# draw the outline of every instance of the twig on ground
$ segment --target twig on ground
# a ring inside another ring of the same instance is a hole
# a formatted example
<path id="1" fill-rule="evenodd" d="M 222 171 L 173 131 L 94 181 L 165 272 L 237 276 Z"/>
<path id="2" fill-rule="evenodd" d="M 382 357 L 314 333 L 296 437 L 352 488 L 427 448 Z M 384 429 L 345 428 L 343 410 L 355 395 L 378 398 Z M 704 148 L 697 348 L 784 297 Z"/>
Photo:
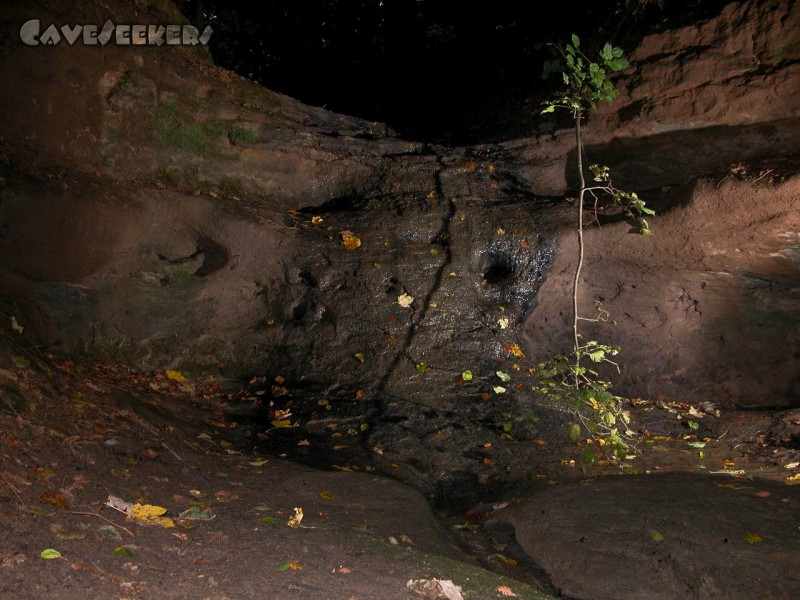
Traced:
<path id="1" fill-rule="evenodd" d="M 1 472 L 0 476 L 9 488 L 13 492 L 21 506 L 25 509 L 27 508 L 18 491 L 8 480 Z"/>
<path id="2" fill-rule="evenodd" d="M 101 515 L 96 513 L 77 511 L 68 511 L 72 514 L 82 515 L 87 516 L 94 516 L 99 518 L 105 521 L 109 524 L 114 527 L 122 530 L 129 534 L 132 537 L 137 537 L 130 530 L 122 526 L 117 524 L 112 521 Z M 105 506 L 109 506 L 107 503 Z M 125 511 L 119 511 L 124 512 Z"/>
<path id="3" fill-rule="evenodd" d="M 174 456 L 179 460 L 182 461 L 184 460 L 175 452 L 164 443 L 162 441 L 162 446 L 166 449 Z"/>

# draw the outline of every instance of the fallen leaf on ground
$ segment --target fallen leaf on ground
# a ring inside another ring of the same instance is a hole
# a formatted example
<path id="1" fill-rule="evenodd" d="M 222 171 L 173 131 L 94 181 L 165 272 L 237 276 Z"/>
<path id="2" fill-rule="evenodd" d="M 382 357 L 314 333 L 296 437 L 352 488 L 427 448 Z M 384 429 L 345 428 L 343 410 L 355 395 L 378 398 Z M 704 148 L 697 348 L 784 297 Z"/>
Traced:
<path id="1" fill-rule="evenodd" d="M 302 565 L 296 561 L 290 561 L 285 563 L 278 565 L 277 569 L 280 571 L 294 570 L 298 570 L 302 569 Z"/>
<path id="2" fill-rule="evenodd" d="M 659 532 L 653 529 L 650 529 L 649 532 L 651 539 L 656 542 L 660 542 L 664 540 L 664 535 Z"/>
<path id="3" fill-rule="evenodd" d="M 404 308 L 408 308 L 413 304 L 414 299 L 410 294 L 404 293 L 397 297 L 397 301 L 400 306 Z"/>
<path id="4" fill-rule="evenodd" d="M 746 532 L 743 536 L 743 539 L 749 543 L 752 544 L 758 543 L 763 541 L 762 537 L 756 534 L 750 532 Z"/>
<path id="5" fill-rule="evenodd" d="M 288 520 L 287 525 L 294 528 L 299 527 L 302 521 L 304 516 L 303 509 L 299 507 L 294 507 L 294 515 Z"/>
<path id="6" fill-rule="evenodd" d="M 355 250 L 361 246 L 361 240 L 357 237 L 353 235 L 348 235 L 342 234 L 342 243 L 346 250 Z"/>
<path id="7" fill-rule="evenodd" d="M 261 521 L 267 523 L 277 522 L 278 521 L 277 517 L 269 516 L 265 516 L 258 519 Z"/>
<path id="8" fill-rule="evenodd" d="M 517 596 L 510 587 L 506 586 L 499 586 L 495 588 L 495 591 L 506 597 L 517 597 Z"/>
<path id="9" fill-rule="evenodd" d="M 56 559 L 62 557 L 61 553 L 54 549 L 44 549 L 40 554 L 40 558 L 48 560 Z"/>
<path id="10" fill-rule="evenodd" d="M 64 509 L 68 509 L 69 507 L 66 501 L 62 495 L 55 492 L 46 491 L 41 494 L 40 499 L 41 500 L 59 508 Z"/>
<path id="11" fill-rule="evenodd" d="M 449 600 L 463 600 L 462 591 L 460 587 L 455 585 L 452 580 L 424 579 L 417 580 L 408 580 L 406 587 L 420 595 L 433 599 L 443 597 Z"/>
<path id="12" fill-rule="evenodd" d="M 175 381 L 181 383 L 183 383 L 187 381 L 186 377 L 179 371 L 173 370 L 166 370 L 165 374 L 166 374 L 167 378 Z"/>
<path id="13" fill-rule="evenodd" d="M 215 516 L 210 509 L 203 509 L 197 506 L 194 506 L 180 513 L 179 518 L 185 520 L 211 520 Z"/>
<path id="14" fill-rule="evenodd" d="M 167 528 L 172 528 L 176 526 L 171 518 L 162 516 L 167 512 L 167 509 L 159 506 L 146 504 L 144 505 L 137 503 L 132 505 L 129 513 L 130 518 L 144 524 L 156 525 Z"/>
<path id="15" fill-rule="evenodd" d="M 519 563 L 514 559 L 511 559 L 507 557 L 500 553 L 494 553 L 489 556 L 489 558 L 493 558 L 498 560 L 510 566 L 515 566 Z"/>
<path id="16" fill-rule="evenodd" d="M 508 345 L 503 346 L 506 352 L 516 357 L 520 357 L 520 358 L 525 356 L 518 344 Z"/>
<path id="17" fill-rule="evenodd" d="M 11 316 L 11 325 L 12 329 L 15 333 L 22 334 L 24 331 L 24 327 L 20 326 L 15 316 Z"/>
<path id="18" fill-rule="evenodd" d="M 79 531 L 73 530 L 63 524 L 57 523 L 50 524 L 50 531 L 56 535 L 59 539 L 66 540 L 78 540 L 86 538 L 88 534 L 86 531 Z"/>

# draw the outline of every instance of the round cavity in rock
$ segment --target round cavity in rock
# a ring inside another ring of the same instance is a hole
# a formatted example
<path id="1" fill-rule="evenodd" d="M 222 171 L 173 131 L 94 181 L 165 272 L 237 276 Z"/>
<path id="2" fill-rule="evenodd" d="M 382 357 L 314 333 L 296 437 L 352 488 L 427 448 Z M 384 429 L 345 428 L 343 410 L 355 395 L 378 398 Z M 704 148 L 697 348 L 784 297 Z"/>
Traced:
<path id="1" fill-rule="evenodd" d="M 513 270 L 509 265 L 497 262 L 490 265 L 485 271 L 483 277 L 487 284 L 496 285 L 501 285 L 507 282 L 513 274 Z"/>

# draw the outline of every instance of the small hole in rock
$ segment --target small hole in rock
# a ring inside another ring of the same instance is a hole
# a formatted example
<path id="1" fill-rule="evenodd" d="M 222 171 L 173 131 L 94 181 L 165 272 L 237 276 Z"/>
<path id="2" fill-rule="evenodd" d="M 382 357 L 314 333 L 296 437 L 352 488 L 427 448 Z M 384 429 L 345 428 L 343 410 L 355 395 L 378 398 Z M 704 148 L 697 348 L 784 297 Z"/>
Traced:
<path id="1" fill-rule="evenodd" d="M 483 275 L 483 279 L 489 284 L 496 285 L 500 284 L 506 281 L 513 273 L 512 269 L 506 265 L 500 264 L 493 264 L 487 269 Z"/>

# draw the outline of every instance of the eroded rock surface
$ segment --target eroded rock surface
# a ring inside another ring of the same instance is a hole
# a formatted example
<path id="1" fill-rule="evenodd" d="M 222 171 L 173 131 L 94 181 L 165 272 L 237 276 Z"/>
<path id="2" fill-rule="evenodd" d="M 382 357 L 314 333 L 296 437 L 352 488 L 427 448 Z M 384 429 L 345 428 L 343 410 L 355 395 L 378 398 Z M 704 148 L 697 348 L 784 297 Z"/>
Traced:
<path id="1" fill-rule="evenodd" d="M 734 599 L 762 598 L 791 599 L 800 595 L 800 579 L 795 568 L 800 560 L 800 488 L 756 480 L 735 480 L 728 477 L 672 474 L 629 477 L 612 477 L 551 488 L 517 506 L 497 512 L 492 519 L 513 524 L 517 540 L 528 555 L 549 574 L 558 591 L 571 598 L 596 600 L 619 599 L 729 598 Z"/>
<path id="2" fill-rule="evenodd" d="M 331 443 L 329 425 L 388 469 L 437 497 L 480 494 L 488 485 L 520 481 L 561 458 L 567 414 L 531 395 L 532 365 L 546 351 L 563 351 L 572 251 L 569 191 L 571 131 L 474 148 L 442 148 L 395 138 L 386 126 L 307 107 L 215 67 L 200 49 L 92 47 L 76 44 L 47 50 L 6 44 L 2 57 L 3 164 L 0 258 L 4 314 L 19 321 L 30 338 L 48 347 L 129 362 L 139 368 L 221 372 L 229 377 L 258 376 L 265 407 L 294 410 L 299 428 L 269 434 L 293 445 L 306 437 Z M 735 407 L 785 407 L 798 404 L 797 178 L 791 178 L 800 136 L 792 93 L 798 67 L 798 6 L 790 1 L 734 4 L 718 18 L 685 30 L 648 37 L 633 55 L 634 67 L 620 79 L 621 101 L 587 123 L 588 154 L 618 169 L 625 185 L 649 195 L 660 210 L 653 239 L 632 239 L 626 225 L 601 216 L 602 228 L 590 231 L 585 305 L 600 299 L 620 324 L 596 334 L 623 346 L 621 392 Z M 110 3 L 115 21 L 173 19 L 170 3 L 154 3 L 144 15 L 134 5 Z M 40 6 L 40 19 L 56 21 L 71 7 L 57 2 Z M 27 14 L 16 6 L 2 25 L 10 40 Z M 781 168 L 768 172 L 738 163 L 779 157 Z"/>

